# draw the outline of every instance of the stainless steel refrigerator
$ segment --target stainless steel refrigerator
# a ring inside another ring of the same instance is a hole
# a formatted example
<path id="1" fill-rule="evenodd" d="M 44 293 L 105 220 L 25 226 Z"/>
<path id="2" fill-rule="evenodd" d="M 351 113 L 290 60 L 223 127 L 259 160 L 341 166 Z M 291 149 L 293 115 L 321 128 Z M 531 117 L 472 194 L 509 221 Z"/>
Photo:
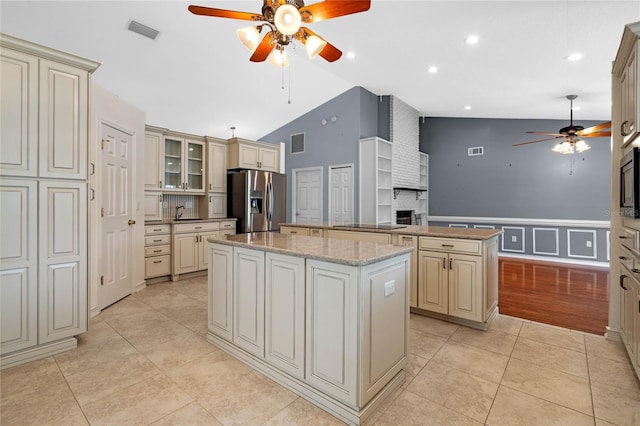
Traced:
<path id="1" fill-rule="evenodd" d="M 236 233 L 262 232 L 267 231 L 279 231 L 281 223 L 286 222 L 286 175 L 277 173 L 252 170 L 238 170 L 229 172 L 227 181 L 228 187 L 228 216 L 237 218 Z"/>

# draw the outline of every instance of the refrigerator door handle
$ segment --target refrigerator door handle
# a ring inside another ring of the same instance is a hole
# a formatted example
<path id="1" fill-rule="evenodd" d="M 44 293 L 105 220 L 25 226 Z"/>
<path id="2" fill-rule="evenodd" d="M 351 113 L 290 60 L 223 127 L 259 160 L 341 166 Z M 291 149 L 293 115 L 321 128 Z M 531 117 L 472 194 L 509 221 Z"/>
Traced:
<path id="1" fill-rule="evenodd" d="M 272 207 L 273 202 L 272 191 L 272 186 L 271 182 L 267 182 L 266 195 L 266 211 L 268 226 L 268 230 L 271 230 Z"/>

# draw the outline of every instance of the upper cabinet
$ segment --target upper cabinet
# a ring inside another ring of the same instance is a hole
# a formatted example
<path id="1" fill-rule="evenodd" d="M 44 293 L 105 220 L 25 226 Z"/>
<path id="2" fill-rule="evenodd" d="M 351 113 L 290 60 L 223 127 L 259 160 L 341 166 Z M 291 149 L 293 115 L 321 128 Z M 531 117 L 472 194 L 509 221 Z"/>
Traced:
<path id="1" fill-rule="evenodd" d="M 164 172 L 163 162 L 164 158 L 164 151 L 163 134 L 159 132 L 151 131 L 148 128 L 145 135 L 144 188 L 145 190 L 158 191 L 162 190 L 163 186 Z"/>
<path id="2" fill-rule="evenodd" d="M 634 139 L 638 134 L 638 126 L 640 109 L 638 107 L 638 102 L 639 98 L 638 93 L 639 88 L 638 81 L 638 51 L 639 45 L 636 40 L 629 57 L 622 72 L 621 79 L 621 94 L 622 98 L 621 107 L 622 120 L 619 131 L 623 139 L 623 145 Z"/>
<path id="3" fill-rule="evenodd" d="M 45 50 L 33 48 L 28 44 L 3 34 L 0 61 L 2 104 L 0 109 L 1 123 L 0 172 L 4 175 L 72 179 L 87 179 L 89 73 L 99 65 L 95 62 L 67 54 L 35 56 Z"/>
<path id="4" fill-rule="evenodd" d="M 218 142 L 210 141 L 214 138 L 207 138 L 208 142 L 207 148 L 208 160 L 207 190 L 210 192 L 223 193 L 227 193 L 227 149 L 226 142 L 222 140 Z"/>
<path id="5" fill-rule="evenodd" d="M 163 191 L 197 193 L 204 194 L 205 156 L 205 143 L 200 141 L 191 140 L 172 136 L 165 136 L 164 141 L 164 174 Z"/>
<path id="6" fill-rule="evenodd" d="M 228 139 L 229 146 L 228 169 L 254 169 L 275 172 L 280 172 L 280 147 L 277 145 L 257 142 L 236 138 Z"/>

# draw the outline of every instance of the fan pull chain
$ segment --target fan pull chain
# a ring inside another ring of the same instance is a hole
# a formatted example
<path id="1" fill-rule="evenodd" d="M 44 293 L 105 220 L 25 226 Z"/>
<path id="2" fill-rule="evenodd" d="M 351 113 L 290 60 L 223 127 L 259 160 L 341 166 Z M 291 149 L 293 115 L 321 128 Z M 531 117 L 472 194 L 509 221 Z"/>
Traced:
<path id="1" fill-rule="evenodd" d="M 288 90 L 288 104 L 291 104 L 291 65 L 289 68 L 289 73 L 288 77 L 289 81 L 288 80 L 289 85 Z"/>

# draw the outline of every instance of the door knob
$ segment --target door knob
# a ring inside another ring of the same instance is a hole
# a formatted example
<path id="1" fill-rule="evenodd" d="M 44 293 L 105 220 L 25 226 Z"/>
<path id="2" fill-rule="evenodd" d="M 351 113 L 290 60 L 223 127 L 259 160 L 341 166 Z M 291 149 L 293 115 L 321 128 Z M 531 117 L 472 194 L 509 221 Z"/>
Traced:
<path id="1" fill-rule="evenodd" d="M 137 222 L 134 220 L 129 219 L 128 221 L 128 225 L 130 226 L 135 224 Z"/>

